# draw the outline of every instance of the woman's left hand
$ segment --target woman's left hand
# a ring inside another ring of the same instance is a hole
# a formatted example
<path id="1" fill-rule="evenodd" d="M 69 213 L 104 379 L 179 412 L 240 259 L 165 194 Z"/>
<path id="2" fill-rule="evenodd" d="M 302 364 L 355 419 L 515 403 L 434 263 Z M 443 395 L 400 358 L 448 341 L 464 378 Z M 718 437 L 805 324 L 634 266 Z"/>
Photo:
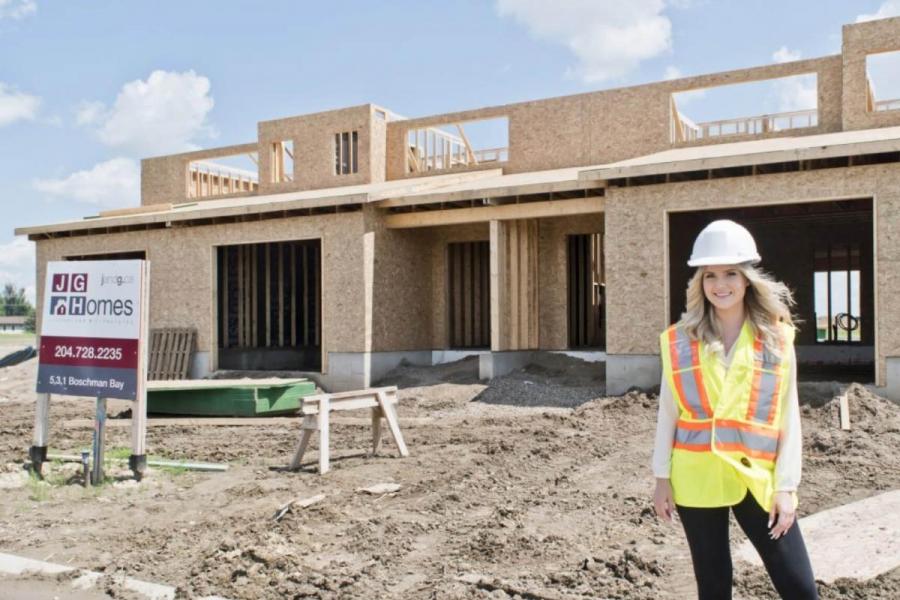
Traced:
<path id="1" fill-rule="evenodd" d="M 793 524 L 795 520 L 795 511 L 792 492 L 775 492 L 772 507 L 770 511 L 768 525 L 770 538 L 776 540 L 783 536 L 790 528 Z"/>

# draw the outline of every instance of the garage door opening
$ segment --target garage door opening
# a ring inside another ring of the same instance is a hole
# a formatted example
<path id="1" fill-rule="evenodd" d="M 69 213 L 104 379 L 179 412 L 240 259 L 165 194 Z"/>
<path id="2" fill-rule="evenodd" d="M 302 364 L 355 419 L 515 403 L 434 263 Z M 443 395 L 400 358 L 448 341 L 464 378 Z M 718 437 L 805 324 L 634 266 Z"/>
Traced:
<path id="1" fill-rule="evenodd" d="M 321 371 L 321 240 L 300 241 L 223 246 L 217 248 L 218 365 L 220 369 L 258 370 Z"/>
<path id="2" fill-rule="evenodd" d="M 747 227 L 754 236 L 763 259 L 760 266 L 791 287 L 797 304 L 793 311 L 799 322 L 795 345 L 800 366 L 798 373 L 804 379 L 874 382 L 874 277 L 873 214 L 871 198 L 721 210 L 674 213 L 669 214 L 670 282 L 670 322 L 676 322 L 685 308 L 685 288 L 694 270 L 686 265 L 695 237 L 706 224 L 715 219 L 732 219 Z"/>

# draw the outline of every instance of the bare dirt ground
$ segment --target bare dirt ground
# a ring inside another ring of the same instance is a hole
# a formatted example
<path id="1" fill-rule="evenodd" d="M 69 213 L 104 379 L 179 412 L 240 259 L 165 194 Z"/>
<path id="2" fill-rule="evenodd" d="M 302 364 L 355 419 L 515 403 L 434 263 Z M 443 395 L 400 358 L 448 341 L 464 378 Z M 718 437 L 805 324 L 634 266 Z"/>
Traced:
<path id="1" fill-rule="evenodd" d="M 303 473 L 283 472 L 297 439 L 299 422 L 254 426 L 214 426 L 152 425 L 148 430 L 149 452 L 160 457 L 230 463 L 226 474 L 155 470 L 138 486 L 120 469 L 110 468 L 111 482 L 94 490 L 81 488 L 76 465 L 46 464 L 47 484 L 28 479 L 22 471 L 33 428 L 33 390 L 36 360 L 0 372 L 0 551 L 176 586 L 181 598 L 217 594 L 233 598 L 469 598 L 578 599 L 593 598 L 680 599 L 695 596 L 689 556 L 680 528 L 659 523 L 652 514 L 650 461 L 657 397 L 638 393 L 607 399 L 598 366 L 563 357 L 556 358 L 484 385 L 477 381 L 477 363 L 472 359 L 438 367 L 400 367 L 384 382 L 400 385 L 400 418 L 411 457 L 399 460 L 389 440 L 377 458 L 365 457 L 371 434 L 363 412 L 355 419 L 338 419 L 332 426 L 333 471 L 322 478 L 313 472 L 314 444 Z M 849 389 L 854 428 L 850 433 L 839 430 L 835 383 L 802 384 L 805 463 L 800 512 L 806 514 L 900 487 L 900 408 L 856 385 Z M 94 416 L 91 399 L 59 399 L 51 403 L 51 451 L 73 453 L 90 446 L 90 430 L 64 424 Z M 897 598 L 900 594 L 900 569 L 868 582 L 842 581 L 819 587 L 822 598 Z M 736 566 L 736 598 L 776 598 L 764 573 Z M 278 506 L 320 494 L 326 497 L 308 508 L 294 508 L 279 521 L 272 518 Z M 129 428 L 109 426 L 107 449 L 129 447 Z M 371 495 L 356 490 L 386 481 L 402 485 L 396 494 Z M 27 590 L 29 578 L 0 579 L 0 590 Z M 109 579 L 101 593 L 118 598 L 132 597 Z M 110 414 L 126 410 L 129 403 L 111 402 Z"/>

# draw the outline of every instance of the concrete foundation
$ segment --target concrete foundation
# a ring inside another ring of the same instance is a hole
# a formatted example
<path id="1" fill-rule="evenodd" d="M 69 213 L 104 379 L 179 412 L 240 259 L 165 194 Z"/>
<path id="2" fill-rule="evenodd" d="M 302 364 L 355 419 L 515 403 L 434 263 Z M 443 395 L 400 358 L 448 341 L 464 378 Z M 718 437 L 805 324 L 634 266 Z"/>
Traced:
<path id="1" fill-rule="evenodd" d="M 398 366 L 404 360 L 409 364 L 421 366 L 430 366 L 432 363 L 432 350 L 423 350 L 419 351 L 370 352 L 370 382 L 377 382 L 389 372 Z"/>
<path id="2" fill-rule="evenodd" d="M 492 352 L 481 354 L 479 364 L 479 378 L 483 380 L 487 380 L 504 375 L 512 371 L 523 367 L 532 362 L 534 357 L 534 351 L 518 351 Z"/>
<path id="3" fill-rule="evenodd" d="M 620 395 L 635 387 L 644 390 L 658 388 L 661 377 L 661 363 L 658 355 L 615 355 L 609 354 L 606 359 L 606 371 L 607 391 L 608 395 Z"/>
<path id="4" fill-rule="evenodd" d="M 896 403 L 900 403 L 900 357 L 886 357 L 886 371 L 885 375 L 886 385 L 882 388 L 878 388 L 878 393 L 883 396 L 890 399 Z"/>
<path id="5" fill-rule="evenodd" d="M 415 351 L 377 352 L 368 353 L 364 352 L 348 353 L 332 352 L 328 354 L 328 362 L 327 373 L 310 373 L 305 375 L 317 382 L 325 391 L 334 392 L 363 389 L 369 387 L 399 365 L 404 360 L 410 364 L 427 366 L 432 364 L 432 350 Z"/>
<path id="6" fill-rule="evenodd" d="M 195 352 L 192 357 L 189 372 L 189 379 L 201 379 L 206 377 L 211 373 L 210 360 L 210 352 Z"/>

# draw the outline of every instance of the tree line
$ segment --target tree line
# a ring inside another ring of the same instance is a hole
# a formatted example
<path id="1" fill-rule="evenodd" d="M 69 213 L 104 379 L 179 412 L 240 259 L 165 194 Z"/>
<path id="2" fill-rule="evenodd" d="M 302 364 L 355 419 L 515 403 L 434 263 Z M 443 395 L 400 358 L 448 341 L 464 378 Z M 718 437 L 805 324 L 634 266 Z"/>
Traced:
<path id="1" fill-rule="evenodd" d="M 27 332 L 35 332 L 35 311 L 34 307 L 27 299 L 24 288 L 17 288 L 13 283 L 5 283 L 0 291 L 0 316 L 25 316 L 26 320 L 25 327 Z"/>

